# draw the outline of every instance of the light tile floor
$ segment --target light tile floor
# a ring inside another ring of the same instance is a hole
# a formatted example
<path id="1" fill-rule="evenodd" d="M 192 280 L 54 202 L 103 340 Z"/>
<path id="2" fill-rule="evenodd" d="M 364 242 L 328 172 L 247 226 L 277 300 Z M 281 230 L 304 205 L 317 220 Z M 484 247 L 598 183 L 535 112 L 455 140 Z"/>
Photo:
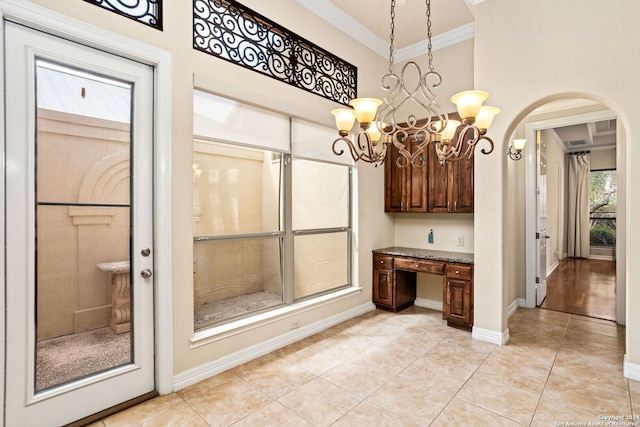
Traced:
<path id="1" fill-rule="evenodd" d="M 608 415 L 640 415 L 640 383 L 623 377 L 624 329 L 611 322 L 542 309 L 519 309 L 509 320 L 511 340 L 503 347 L 470 338 L 470 333 L 447 327 L 439 312 L 415 306 L 395 314 L 378 310 L 351 320 L 170 395 L 159 397 L 95 423 L 92 427 L 138 426 L 261 426 L 364 426 L 554 426 L 561 422 L 596 423 Z"/>

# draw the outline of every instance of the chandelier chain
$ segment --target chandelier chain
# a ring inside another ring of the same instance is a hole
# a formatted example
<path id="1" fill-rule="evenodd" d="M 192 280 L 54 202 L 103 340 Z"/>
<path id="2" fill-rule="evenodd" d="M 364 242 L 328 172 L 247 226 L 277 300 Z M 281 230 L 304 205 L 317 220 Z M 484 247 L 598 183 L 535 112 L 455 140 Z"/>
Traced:
<path id="1" fill-rule="evenodd" d="M 396 2 L 395 0 L 391 0 L 391 9 L 390 14 L 391 18 L 390 27 L 390 38 L 389 61 L 389 67 L 388 69 L 391 74 L 393 71 L 394 55 L 395 21 L 395 6 Z"/>
<path id="2" fill-rule="evenodd" d="M 435 90 L 442 84 L 442 76 L 434 70 L 432 38 L 431 0 L 426 0 L 426 9 L 428 52 L 428 70 L 424 73 L 415 61 L 406 61 L 397 75 L 394 71 L 395 12 L 396 0 L 390 0 L 390 36 L 388 73 L 382 76 L 381 89 L 389 93 L 382 100 L 374 98 L 356 98 L 349 103 L 354 109 L 336 109 L 332 111 L 340 137 L 335 140 L 332 147 L 334 154 L 341 155 L 346 151 L 337 145 L 346 145 L 354 161 L 360 160 L 377 165 L 383 164 L 388 154 L 393 152 L 397 157 L 393 165 L 399 168 L 413 167 L 418 168 L 426 167 L 426 150 L 432 146 L 440 164 L 472 158 L 478 144 L 482 141 L 489 145 L 488 149 L 481 148 L 481 154 L 490 154 L 494 148 L 494 142 L 485 134 L 493 118 L 500 110 L 494 107 L 482 106 L 483 101 L 488 98 L 488 93 L 481 91 L 465 91 L 454 95 L 451 100 L 457 107 L 460 120 L 450 120 L 446 108 L 439 104 Z M 349 136 L 355 120 L 359 122 L 360 129 L 354 137 Z"/>
<path id="3" fill-rule="evenodd" d="M 431 0 L 426 0 L 426 4 L 427 8 L 426 12 L 427 22 L 427 28 L 428 48 L 428 52 L 429 70 L 432 71 L 434 70 L 433 62 L 432 47 L 432 42 L 431 19 Z"/>

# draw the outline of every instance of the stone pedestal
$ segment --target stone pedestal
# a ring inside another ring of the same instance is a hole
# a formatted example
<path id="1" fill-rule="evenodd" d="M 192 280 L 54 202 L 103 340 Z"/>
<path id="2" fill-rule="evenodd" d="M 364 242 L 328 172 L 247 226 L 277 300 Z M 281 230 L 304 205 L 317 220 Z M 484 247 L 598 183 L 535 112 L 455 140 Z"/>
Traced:
<path id="1" fill-rule="evenodd" d="M 110 324 L 113 331 L 117 334 L 125 333 L 130 331 L 130 261 L 121 261 L 115 262 L 101 263 L 96 265 L 97 270 L 111 274 L 111 298 L 112 308 Z"/>

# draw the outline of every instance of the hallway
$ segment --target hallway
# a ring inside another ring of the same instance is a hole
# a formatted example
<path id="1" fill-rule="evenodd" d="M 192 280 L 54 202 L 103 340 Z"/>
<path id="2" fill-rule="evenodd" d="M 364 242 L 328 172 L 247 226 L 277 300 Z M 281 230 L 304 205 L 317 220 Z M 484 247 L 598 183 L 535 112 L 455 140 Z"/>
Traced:
<path id="1" fill-rule="evenodd" d="M 553 310 L 602 319 L 616 321 L 616 266 L 615 261 L 607 261 L 590 259 L 570 258 L 564 258 L 557 267 L 547 279 L 547 293 L 545 299 L 540 307 Z"/>

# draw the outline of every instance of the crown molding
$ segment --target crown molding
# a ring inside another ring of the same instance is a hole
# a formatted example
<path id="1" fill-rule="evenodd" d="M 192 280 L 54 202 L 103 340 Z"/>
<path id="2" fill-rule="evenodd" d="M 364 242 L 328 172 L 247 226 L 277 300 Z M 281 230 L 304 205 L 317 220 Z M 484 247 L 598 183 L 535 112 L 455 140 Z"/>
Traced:
<path id="1" fill-rule="evenodd" d="M 328 0 L 297 0 L 298 3 L 324 20 L 387 60 L 389 53 L 389 43 L 377 36 Z M 474 38 L 474 24 L 470 23 L 432 37 L 432 50 L 434 51 Z M 401 49 L 396 49 L 394 60 L 400 62 L 408 61 L 426 54 L 428 50 L 428 44 L 427 39 Z M 473 0 L 476 4 L 485 0 Z"/>
<path id="2" fill-rule="evenodd" d="M 332 3 L 327 0 L 297 0 L 297 2 L 327 22 L 378 54 L 386 58 L 388 55 L 389 46 L 387 42 L 378 37 L 361 24 Z"/>
<path id="3" fill-rule="evenodd" d="M 432 51 L 436 51 L 474 38 L 474 23 L 469 23 L 444 33 L 436 35 L 432 37 Z M 427 54 L 428 52 L 428 40 L 426 39 L 422 41 L 401 49 L 396 50 L 395 60 L 401 62 L 408 61 Z"/>

